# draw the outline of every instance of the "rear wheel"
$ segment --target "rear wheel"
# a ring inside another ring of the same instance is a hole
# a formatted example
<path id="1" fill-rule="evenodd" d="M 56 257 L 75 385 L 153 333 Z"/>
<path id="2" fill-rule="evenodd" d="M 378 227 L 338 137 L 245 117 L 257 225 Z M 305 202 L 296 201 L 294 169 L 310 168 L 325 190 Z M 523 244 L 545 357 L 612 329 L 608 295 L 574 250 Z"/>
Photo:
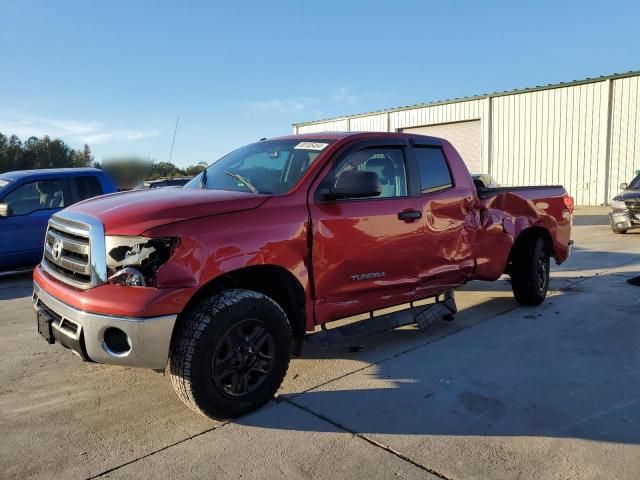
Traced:
<path id="1" fill-rule="evenodd" d="M 291 329 L 285 313 L 273 300 L 266 296 L 253 291 L 234 289 L 217 294 L 206 300 L 192 310 L 177 328 L 173 338 L 169 364 L 172 383 L 180 399 L 197 412 L 213 418 L 232 418 L 256 409 L 271 399 L 281 384 L 288 368 L 291 352 Z"/>
<path id="2" fill-rule="evenodd" d="M 544 301 L 548 290 L 550 269 L 550 257 L 548 249 L 543 239 L 535 236 L 530 236 L 519 241 L 515 248 L 513 255 L 511 268 L 512 288 L 516 301 L 523 305 L 538 305 Z"/>
<path id="3" fill-rule="evenodd" d="M 612 231 L 616 234 L 626 234 L 627 232 L 627 230 L 625 229 L 620 229 L 613 227 L 612 226 Z"/>

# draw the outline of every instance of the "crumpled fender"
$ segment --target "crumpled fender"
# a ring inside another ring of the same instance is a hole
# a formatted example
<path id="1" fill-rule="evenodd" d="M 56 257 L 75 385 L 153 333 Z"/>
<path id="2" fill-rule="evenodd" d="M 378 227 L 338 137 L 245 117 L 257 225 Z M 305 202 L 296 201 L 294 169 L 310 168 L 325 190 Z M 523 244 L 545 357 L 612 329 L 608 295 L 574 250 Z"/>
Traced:
<path id="1" fill-rule="evenodd" d="M 472 279 L 495 280 L 501 276 L 505 271 L 512 248 L 518 237 L 525 231 L 534 227 L 543 228 L 553 240 L 558 229 L 558 221 L 548 200 L 528 199 L 520 194 L 505 192 L 481 201 L 480 214 L 482 227 L 476 240 L 477 264 Z"/>

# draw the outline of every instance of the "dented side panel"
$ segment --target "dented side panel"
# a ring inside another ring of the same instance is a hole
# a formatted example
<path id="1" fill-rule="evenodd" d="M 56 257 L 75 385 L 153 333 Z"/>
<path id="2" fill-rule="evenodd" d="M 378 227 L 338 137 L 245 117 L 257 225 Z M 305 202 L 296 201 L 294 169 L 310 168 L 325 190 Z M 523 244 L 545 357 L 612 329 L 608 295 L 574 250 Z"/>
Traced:
<path id="1" fill-rule="evenodd" d="M 481 201 L 480 214 L 482 228 L 478 231 L 475 248 L 476 252 L 477 266 L 472 279 L 487 280 L 494 280 L 504 273 L 513 245 L 519 236 L 528 229 L 538 227 L 547 231 L 551 239 L 554 256 L 558 265 L 568 258 L 571 224 L 571 215 L 564 204 L 563 197 L 567 194 L 563 187 L 551 187 L 547 189 L 536 189 L 526 190 L 520 189 L 516 192 L 503 192 Z"/>

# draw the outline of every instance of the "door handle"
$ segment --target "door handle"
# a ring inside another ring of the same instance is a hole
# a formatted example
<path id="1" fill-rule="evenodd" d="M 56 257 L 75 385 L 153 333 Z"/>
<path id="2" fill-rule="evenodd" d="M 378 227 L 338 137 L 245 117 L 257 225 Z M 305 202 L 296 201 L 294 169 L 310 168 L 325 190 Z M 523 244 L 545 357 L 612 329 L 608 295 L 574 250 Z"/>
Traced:
<path id="1" fill-rule="evenodd" d="M 417 210 L 408 209 L 402 211 L 397 214 L 399 220 L 402 220 L 406 222 L 411 222 L 418 219 L 422 217 L 422 212 Z"/>

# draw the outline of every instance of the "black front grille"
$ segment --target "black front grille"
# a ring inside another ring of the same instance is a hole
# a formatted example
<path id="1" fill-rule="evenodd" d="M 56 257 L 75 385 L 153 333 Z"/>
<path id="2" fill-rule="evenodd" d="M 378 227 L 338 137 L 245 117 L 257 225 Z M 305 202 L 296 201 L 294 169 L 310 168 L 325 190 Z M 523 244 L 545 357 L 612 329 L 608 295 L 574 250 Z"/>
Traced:
<path id="1" fill-rule="evenodd" d="M 628 210 L 633 213 L 640 213 L 640 200 L 628 200 L 624 202 Z"/>

